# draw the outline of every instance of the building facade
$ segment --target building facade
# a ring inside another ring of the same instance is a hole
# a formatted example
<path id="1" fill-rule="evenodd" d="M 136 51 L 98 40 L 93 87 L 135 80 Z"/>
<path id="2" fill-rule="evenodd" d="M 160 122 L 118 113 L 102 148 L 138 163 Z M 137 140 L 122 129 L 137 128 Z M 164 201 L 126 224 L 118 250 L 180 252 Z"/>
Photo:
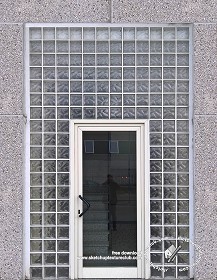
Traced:
<path id="1" fill-rule="evenodd" d="M 216 92 L 216 1 L 201 2 L 191 1 L 183 3 L 151 1 L 76 1 L 63 2 L 3 2 L 1 10 L 1 124 L 0 128 L 1 158 L 1 241 L 0 279 L 54 279 L 109 278 L 180 279 L 217 279 L 217 269 L 215 257 L 216 225 Z M 127 255 L 132 259 L 120 259 Z"/>

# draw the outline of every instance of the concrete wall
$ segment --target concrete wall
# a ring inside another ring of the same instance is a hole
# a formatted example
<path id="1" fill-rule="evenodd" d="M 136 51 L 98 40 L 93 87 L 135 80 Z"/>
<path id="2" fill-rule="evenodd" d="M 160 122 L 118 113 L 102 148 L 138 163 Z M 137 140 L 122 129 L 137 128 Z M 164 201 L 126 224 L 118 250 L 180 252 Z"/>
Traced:
<path id="1" fill-rule="evenodd" d="M 158 23 L 192 23 L 194 34 L 194 57 L 193 70 L 194 104 L 194 183 L 195 199 L 194 203 L 195 213 L 195 243 L 200 245 L 203 252 L 199 259 L 196 251 L 196 259 L 198 263 L 195 267 L 195 280 L 214 280 L 217 276 L 216 248 L 217 240 L 217 190 L 217 134 L 216 130 L 217 124 L 217 100 L 216 96 L 217 62 L 216 54 L 217 42 L 217 0 L 184 0 L 180 1 L 170 0 L 69 0 L 62 1 L 58 0 L 1 0 L 0 5 L 0 147 L 0 255 L 0 279 L 8 280 L 22 279 L 23 221 L 23 175 L 25 171 L 23 166 L 24 150 L 24 136 L 25 124 L 23 115 L 25 110 L 23 99 L 24 94 L 23 83 L 24 79 L 23 54 L 23 30 L 25 22 L 106 22 L 121 23 L 125 22 Z"/>

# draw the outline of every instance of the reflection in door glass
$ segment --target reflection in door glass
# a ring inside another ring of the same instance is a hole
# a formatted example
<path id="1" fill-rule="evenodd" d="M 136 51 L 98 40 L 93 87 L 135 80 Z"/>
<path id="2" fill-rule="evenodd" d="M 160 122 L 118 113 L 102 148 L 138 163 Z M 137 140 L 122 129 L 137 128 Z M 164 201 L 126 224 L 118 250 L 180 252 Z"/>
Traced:
<path id="1" fill-rule="evenodd" d="M 93 267 L 136 266 L 137 239 L 136 182 L 136 132 L 128 131 L 121 132 L 109 131 L 104 131 L 100 132 L 83 132 L 83 197 L 90 203 L 90 207 L 83 217 L 83 254 L 84 258 L 83 265 L 86 267 Z M 94 146 L 90 150 L 90 143 Z"/>

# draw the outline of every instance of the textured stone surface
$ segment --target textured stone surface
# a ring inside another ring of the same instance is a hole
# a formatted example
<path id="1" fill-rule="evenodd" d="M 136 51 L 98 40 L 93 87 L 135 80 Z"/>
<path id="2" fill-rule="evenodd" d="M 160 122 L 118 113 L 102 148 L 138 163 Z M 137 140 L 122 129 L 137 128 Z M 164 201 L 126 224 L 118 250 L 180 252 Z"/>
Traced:
<path id="1" fill-rule="evenodd" d="M 200 255 L 196 249 L 195 254 L 196 252 L 195 260 L 199 262 L 195 267 L 195 280 L 209 279 L 214 280 L 217 274 L 216 256 L 217 252 L 216 248 L 217 240 L 217 186 L 217 116 L 196 116 L 195 119 L 195 189 L 195 243 L 201 247 L 203 253 Z"/>
<path id="2" fill-rule="evenodd" d="M 36 0 L 3 0 L 0 4 L 0 14 L 1 22 L 106 22 L 110 21 L 110 0 L 66 0 L 62 1 L 58 0 L 53 1 L 51 0 L 46 0 L 44 1 L 40 0 L 34 1 Z"/>
<path id="3" fill-rule="evenodd" d="M 23 117 L 12 116 L 4 117 L 0 116 L 0 157 L 1 161 L 0 168 L 0 239 L 0 279 L 8 280 L 17 279 L 21 280 L 23 260 L 22 254 L 23 232 L 22 233 L 23 221 L 22 211 L 23 205 L 22 199 L 23 185 L 22 171 L 23 161 Z"/>
<path id="4" fill-rule="evenodd" d="M 0 72 L 0 114 L 21 114 L 22 112 L 23 84 L 23 68 L 22 64 L 23 58 L 23 29 L 22 25 L 8 25 L 4 24 L 0 26 L 0 63 L 1 67 Z"/>
<path id="5" fill-rule="evenodd" d="M 194 93 L 195 91 L 194 102 L 195 114 L 217 114 L 217 60 L 216 56 L 217 50 L 217 25 L 215 24 L 209 25 L 204 24 L 194 25 L 194 82 L 195 86 Z"/>
<path id="6" fill-rule="evenodd" d="M 155 0 L 117 0 L 113 0 L 113 10 L 112 14 L 113 22 L 135 22 L 158 23 L 174 23 L 209 22 L 215 22 L 217 18 L 217 1 L 213 0 L 203 1 L 205 0 L 184 0 L 180 1 L 172 0 L 174 1 L 162 0 L 163 1 Z"/>

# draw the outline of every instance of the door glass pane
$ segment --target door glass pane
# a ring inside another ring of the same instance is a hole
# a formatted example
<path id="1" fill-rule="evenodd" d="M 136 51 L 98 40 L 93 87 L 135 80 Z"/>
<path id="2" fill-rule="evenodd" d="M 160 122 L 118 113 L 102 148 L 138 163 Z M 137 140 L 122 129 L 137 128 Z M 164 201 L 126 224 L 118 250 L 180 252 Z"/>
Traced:
<path id="1" fill-rule="evenodd" d="M 83 132 L 83 197 L 90 203 L 90 207 L 83 217 L 83 254 L 84 258 L 83 265 L 86 267 L 111 267 L 136 266 L 137 238 L 137 209 L 136 196 L 136 132 L 128 131 L 121 132 L 109 131 L 103 131 L 101 132 Z M 92 146 L 90 153 L 90 142 Z M 85 204 L 82 208 L 85 209 Z"/>

